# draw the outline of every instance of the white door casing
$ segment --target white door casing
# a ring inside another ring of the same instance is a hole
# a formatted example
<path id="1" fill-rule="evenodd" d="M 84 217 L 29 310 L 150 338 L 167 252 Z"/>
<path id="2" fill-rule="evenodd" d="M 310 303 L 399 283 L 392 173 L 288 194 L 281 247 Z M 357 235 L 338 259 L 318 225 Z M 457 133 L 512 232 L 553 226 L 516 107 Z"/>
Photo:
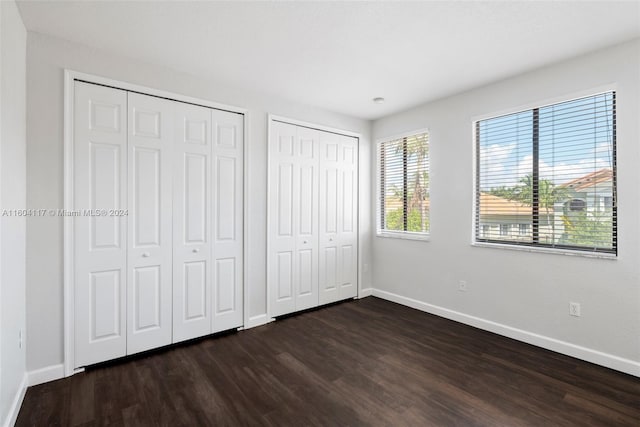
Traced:
<path id="1" fill-rule="evenodd" d="M 174 102 L 164 99 L 129 92 L 128 97 L 128 153 L 129 221 L 128 228 L 129 242 L 128 253 L 127 302 L 128 312 L 127 355 L 172 343 L 172 183 L 174 123 Z"/>
<path id="2" fill-rule="evenodd" d="M 204 107 L 175 102 L 174 107 L 175 133 L 173 151 L 173 342 L 183 341 L 211 333 L 212 312 L 211 307 L 212 302 L 211 229 L 211 109 Z"/>
<path id="3" fill-rule="evenodd" d="M 212 173 L 211 186 L 215 203 L 212 215 L 213 253 L 212 280 L 213 284 L 212 301 L 212 333 L 239 327 L 243 325 L 243 274 L 244 270 L 243 253 L 243 205 L 244 169 L 243 165 L 244 139 L 244 115 L 220 110 L 211 110 L 212 138 Z"/>
<path id="4" fill-rule="evenodd" d="M 126 121 L 127 92 L 80 82 L 75 82 L 75 108 L 73 158 L 75 200 L 72 209 L 80 214 L 74 217 L 74 297 L 75 367 L 82 366 L 126 355 L 126 310 L 127 220 L 122 211 L 127 209 L 127 130 Z"/>

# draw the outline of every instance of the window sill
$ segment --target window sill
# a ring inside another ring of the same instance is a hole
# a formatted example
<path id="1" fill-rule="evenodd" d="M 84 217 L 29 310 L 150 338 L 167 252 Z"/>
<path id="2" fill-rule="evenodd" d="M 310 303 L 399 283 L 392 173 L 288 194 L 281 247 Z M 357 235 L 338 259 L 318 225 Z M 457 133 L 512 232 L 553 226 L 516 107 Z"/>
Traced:
<path id="1" fill-rule="evenodd" d="M 611 260 L 617 260 L 617 255 L 613 254 L 564 249 L 549 248 L 526 246 L 479 242 L 472 242 L 471 246 L 498 249 L 502 249 L 527 252 L 554 254 L 569 256 L 604 259 Z"/>
<path id="2" fill-rule="evenodd" d="M 391 238 L 409 240 L 426 241 L 430 241 L 430 235 L 425 233 L 398 232 L 393 232 L 385 231 L 381 232 L 379 231 L 376 235 L 376 237 L 385 238 Z"/>

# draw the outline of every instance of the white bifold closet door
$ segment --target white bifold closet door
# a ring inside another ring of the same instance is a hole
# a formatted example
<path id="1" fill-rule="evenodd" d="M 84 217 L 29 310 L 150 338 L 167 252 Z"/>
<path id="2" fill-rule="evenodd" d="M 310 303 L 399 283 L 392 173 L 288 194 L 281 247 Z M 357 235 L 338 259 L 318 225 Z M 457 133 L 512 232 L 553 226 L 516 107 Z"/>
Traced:
<path id="1" fill-rule="evenodd" d="M 174 150 L 174 218 L 173 341 L 176 342 L 242 326 L 243 322 L 243 296 L 242 292 L 243 274 L 243 197 L 243 115 L 185 104 L 176 103 L 176 130 Z"/>
<path id="2" fill-rule="evenodd" d="M 356 296 L 357 286 L 357 138 L 327 132 L 277 121 L 272 121 L 269 151 L 269 206 L 268 281 L 270 313 L 273 317 Z"/>
<path id="3" fill-rule="evenodd" d="M 75 324 L 74 333 L 76 366 L 82 366 L 126 355 L 127 342 L 126 322 L 127 272 L 127 216 L 92 215 L 88 212 L 81 212 L 73 220 L 74 290 Z M 75 178 L 73 183 L 74 203 L 73 209 L 110 210 L 127 209 L 127 92 L 90 84 L 77 82 L 74 103 L 74 140 L 73 165 Z"/>
<path id="4" fill-rule="evenodd" d="M 319 214 L 320 232 L 320 245 L 319 303 L 325 304 L 357 296 L 357 194 L 357 142 L 355 138 L 323 131 L 320 136 L 320 210 Z"/>
<path id="5" fill-rule="evenodd" d="M 175 103 L 176 115 L 173 174 L 173 291 L 173 341 L 177 342 L 209 334 L 212 326 L 211 306 L 212 302 L 211 233 L 211 203 L 212 199 L 211 180 L 211 109 L 187 104 Z"/>
<path id="6" fill-rule="evenodd" d="M 128 171 L 128 196 L 129 200 L 127 302 L 127 355 L 172 343 L 172 273 L 173 179 L 173 149 L 175 132 L 174 101 L 129 92 L 128 97 Z"/>
<path id="7" fill-rule="evenodd" d="M 74 306 L 74 366 L 80 367 L 233 328 L 243 326 L 243 185 L 244 115 L 81 82 L 75 82 L 73 162 L 73 197 L 75 209 L 92 209 L 73 218 L 74 236 L 73 272 Z"/>
<path id="8" fill-rule="evenodd" d="M 270 237 L 268 259 L 271 315 L 276 316 L 317 306 L 318 302 L 318 178 L 319 156 L 319 131 L 290 124 L 274 121 L 271 128 L 270 165 L 270 188 L 269 219 Z"/>
<path id="9" fill-rule="evenodd" d="M 213 322 L 212 333 L 243 326 L 243 202 L 243 183 L 244 169 L 243 165 L 244 115 L 220 110 L 211 110 L 212 136 L 212 192 L 215 203 L 212 216 L 213 252 L 212 268 L 213 294 L 212 306 Z"/>

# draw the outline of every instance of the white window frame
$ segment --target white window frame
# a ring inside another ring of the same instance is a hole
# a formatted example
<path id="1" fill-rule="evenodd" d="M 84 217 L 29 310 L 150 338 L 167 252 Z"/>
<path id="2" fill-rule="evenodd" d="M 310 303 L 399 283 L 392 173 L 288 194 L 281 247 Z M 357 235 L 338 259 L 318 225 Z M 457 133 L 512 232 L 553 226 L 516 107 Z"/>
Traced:
<path id="1" fill-rule="evenodd" d="M 380 145 L 383 143 L 420 134 L 427 134 L 429 149 L 429 199 L 431 202 L 431 144 L 429 127 L 406 132 L 377 139 L 375 145 L 375 162 L 376 184 L 376 217 L 375 221 L 376 225 L 376 237 L 423 241 L 430 241 L 431 231 L 431 204 L 429 210 L 429 232 L 392 231 L 383 229 L 380 220 L 382 214 L 381 205 L 383 195 L 381 191 L 381 185 L 382 181 L 380 165 Z"/>
<path id="2" fill-rule="evenodd" d="M 476 122 L 520 111 L 543 107 L 601 93 L 612 91 L 616 92 L 616 98 L 620 97 L 620 91 L 617 84 L 612 83 L 551 97 L 540 100 L 536 100 L 521 104 L 517 104 L 495 111 L 481 114 L 471 117 L 471 147 L 473 155 L 471 160 L 472 176 L 471 181 L 472 189 L 471 194 L 470 231 L 470 245 L 473 247 L 526 252 L 554 254 L 610 260 L 618 260 L 619 248 L 618 246 L 618 254 L 613 254 L 598 252 L 592 252 L 562 248 L 552 248 L 537 246 L 529 246 L 511 245 L 507 243 L 489 243 L 476 240 L 475 218 L 477 207 L 476 195 L 477 181 L 477 158 L 478 154 L 476 148 Z"/>

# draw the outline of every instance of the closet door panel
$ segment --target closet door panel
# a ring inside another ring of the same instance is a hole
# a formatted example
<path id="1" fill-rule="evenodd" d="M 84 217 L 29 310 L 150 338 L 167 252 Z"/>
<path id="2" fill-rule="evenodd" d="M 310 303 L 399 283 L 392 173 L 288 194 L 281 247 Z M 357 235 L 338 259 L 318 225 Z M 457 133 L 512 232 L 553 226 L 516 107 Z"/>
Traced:
<path id="1" fill-rule="evenodd" d="M 293 280 L 295 272 L 294 267 L 294 250 L 281 250 L 276 252 L 275 257 L 276 264 L 273 269 L 274 276 L 277 287 L 275 294 L 275 299 L 276 303 L 273 307 L 278 307 L 278 303 L 291 302 L 291 304 L 286 304 L 291 307 L 291 311 L 295 311 L 294 290 Z M 278 315 L 287 313 L 284 308 L 282 312 L 274 309 L 274 315 Z"/>
<path id="2" fill-rule="evenodd" d="M 244 172 L 243 167 L 244 115 L 218 110 L 211 110 L 213 163 L 212 183 L 214 204 L 213 215 L 213 288 L 212 305 L 213 309 L 212 330 L 216 332 L 243 326 L 243 180 Z"/>
<path id="3" fill-rule="evenodd" d="M 113 211 L 125 210 L 127 206 L 126 171 L 127 158 L 126 109 L 126 92 L 85 83 L 75 82 L 74 139 L 74 209 L 81 213 L 73 218 L 74 230 L 74 312 L 75 350 L 74 367 L 80 367 L 123 356 L 126 352 L 126 215 L 114 215 Z"/>
<path id="4" fill-rule="evenodd" d="M 161 219 L 167 213 L 162 213 L 160 208 L 161 194 L 161 148 L 132 147 L 133 166 L 132 171 L 133 209 L 135 213 L 134 236 L 133 243 L 135 247 L 139 248 L 143 247 L 154 250 L 159 257 L 160 245 L 160 237 L 162 232 Z"/>
<path id="5" fill-rule="evenodd" d="M 179 270 L 182 274 L 180 282 L 174 282 L 174 289 L 181 291 L 182 300 L 174 300 L 174 314 L 179 309 L 182 313 L 181 319 L 184 323 L 193 322 L 207 318 L 208 309 L 207 305 L 208 299 L 207 274 L 208 270 L 206 261 L 196 261 L 184 262 Z M 185 335 L 192 335 L 195 337 L 208 334 L 210 330 L 208 325 L 197 332 Z M 180 341 L 180 335 L 176 332 L 174 335 L 174 342 Z M 174 322 L 174 331 L 176 326 Z"/>
<path id="6" fill-rule="evenodd" d="M 298 216 L 298 239 L 296 261 L 297 270 L 296 289 L 297 310 L 311 307 L 316 304 L 317 280 L 317 246 L 316 242 L 317 228 L 317 213 L 313 210 L 318 208 L 313 196 L 317 193 L 316 170 L 313 164 L 304 164 L 298 168 L 298 193 L 296 198 L 299 206 Z M 310 152 L 312 147 L 307 147 Z M 302 146 L 300 152 L 304 151 Z"/>
<path id="7" fill-rule="evenodd" d="M 273 304 L 275 315 L 283 314 L 295 310 L 295 304 L 294 277 L 296 273 L 294 260 L 295 256 L 294 224 L 294 166 L 291 162 L 280 163 L 272 179 L 276 197 L 275 203 L 270 208 L 273 228 L 272 233 L 270 257 L 272 261 L 269 265 L 275 267 L 269 270 L 270 282 L 274 284 L 276 292 L 272 296 L 274 297 Z"/>
<path id="8" fill-rule="evenodd" d="M 137 267 L 134 268 L 133 281 L 132 285 L 133 289 L 131 304 L 134 308 L 132 320 L 133 322 L 133 333 L 140 333 L 146 331 L 157 331 L 162 326 L 160 321 L 162 309 L 163 300 L 161 292 L 161 266 L 157 265 L 149 265 L 151 266 Z"/>
<path id="9" fill-rule="evenodd" d="M 324 304 L 357 296 L 357 138 L 325 132 L 321 132 L 321 170 L 320 193 L 323 207 L 320 211 L 321 238 L 320 243 L 320 303 Z"/>
<path id="10" fill-rule="evenodd" d="M 358 207 L 358 139 L 341 135 L 340 165 L 341 205 L 339 225 L 340 259 L 340 299 L 352 298 L 357 296 L 358 258 L 358 229 L 357 225 Z"/>
<path id="11" fill-rule="evenodd" d="M 297 218 L 298 204 L 294 202 L 298 191 L 297 171 L 295 152 L 297 140 L 297 128 L 292 125 L 279 122 L 272 122 L 270 138 L 269 155 L 269 183 L 268 194 L 269 236 L 267 260 L 268 278 L 269 310 L 272 317 L 296 311 L 294 281 L 297 276 L 297 271 L 295 259 Z"/>
<path id="12" fill-rule="evenodd" d="M 340 295 L 340 299 L 352 298 L 357 296 L 357 246 L 355 242 L 347 244 L 346 239 L 343 239 L 340 248 L 339 281 Z"/>
<path id="13" fill-rule="evenodd" d="M 339 173 L 337 159 L 337 144 L 323 141 L 325 158 L 321 158 L 322 169 L 320 183 L 320 198 L 321 202 L 320 213 L 320 255 L 319 296 L 320 304 L 324 304 L 338 300 L 338 220 L 340 215 L 338 211 L 339 193 L 338 183 Z M 335 151 L 336 157 L 331 156 Z M 325 134 L 321 137 L 326 139 Z"/>
<path id="14" fill-rule="evenodd" d="M 90 300 L 90 336 L 91 341 L 105 340 L 118 337 L 121 335 L 121 278 L 120 271 L 116 270 L 89 273 L 91 277 L 90 290 L 91 297 Z"/>
<path id="15" fill-rule="evenodd" d="M 296 236 L 295 249 L 295 255 L 296 274 L 294 282 L 294 290 L 296 303 L 294 308 L 298 311 L 318 306 L 318 186 L 319 131 L 302 127 L 297 127 L 297 135 L 294 147 L 295 162 L 294 171 L 294 232 Z"/>
<path id="16" fill-rule="evenodd" d="M 211 231 L 211 208 L 212 192 L 210 183 L 211 179 L 211 124 L 210 109 L 182 103 L 175 103 L 175 131 L 173 151 L 174 160 L 173 169 L 173 343 L 209 334 L 211 330 L 212 312 L 211 308 L 212 292 Z"/>
<path id="17" fill-rule="evenodd" d="M 338 299 L 338 249 L 336 245 L 332 244 L 327 244 L 322 247 L 320 255 L 320 282 L 322 286 L 319 299 L 320 304 L 323 304 L 339 300 Z"/>
<path id="18" fill-rule="evenodd" d="M 129 207 L 128 288 L 127 296 L 128 314 L 127 354 L 131 354 L 171 343 L 172 331 L 172 185 L 174 122 L 174 102 L 140 94 L 128 93 Z"/>
<path id="19" fill-rule="evenodd" d="M 342 190 L 341 182 L 342 182 L 340 156 L 341 147 L 339 135 L 321 131 L 320 136 L 320 177 L 319 189 L 321 204 L 319 215 L 320 233 L 320 248 L 319 303 L 324 304 L 340 300 L 339 279 L 339 261 L 340 257 L 339 244 L 339 234 L 341 214 Z"/>

